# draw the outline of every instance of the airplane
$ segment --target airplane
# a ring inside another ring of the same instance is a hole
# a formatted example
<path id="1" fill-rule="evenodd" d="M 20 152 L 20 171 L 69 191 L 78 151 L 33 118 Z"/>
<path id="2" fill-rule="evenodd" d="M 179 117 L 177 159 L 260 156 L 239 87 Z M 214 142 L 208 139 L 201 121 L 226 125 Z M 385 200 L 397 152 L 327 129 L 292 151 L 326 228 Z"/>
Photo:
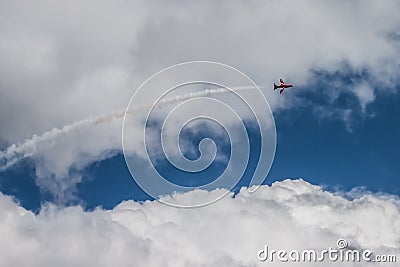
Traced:
<path id="1" fill-rule="evenodd" d="M 291 84 L 285 84 L 283 80 L 284 79 L 280 79 L 280 85 L 276 85 L 274 82 L 274 90 L 279 89 L 277 88 L 281 88 L 280 93 L 281 95 L 282 93 L 283 92 L 285 88 L 289 88 L 294 86 Z"/>

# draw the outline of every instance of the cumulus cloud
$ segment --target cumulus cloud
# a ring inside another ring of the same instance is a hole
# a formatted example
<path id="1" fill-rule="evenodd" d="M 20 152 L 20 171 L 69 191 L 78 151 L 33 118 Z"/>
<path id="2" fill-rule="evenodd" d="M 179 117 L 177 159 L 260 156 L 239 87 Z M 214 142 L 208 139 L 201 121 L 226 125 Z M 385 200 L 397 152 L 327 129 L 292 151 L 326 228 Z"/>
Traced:
<path id="1" fill-rule="evenodd" d="M 80 207 L 61 208 L 50 205 L 43 207 L 39 214 L 34 214 L 21 207 L 8 196 L 0 195 L 0 230 L 1 234 L 0 247 L 4 253 L 0 259 L 0 266 L 183 266 L 264 266 L 272 263 L 258 261 L 256 253 L 267 245 L 272 249 L 300 250 L 305 249 L 323 250 L 331 247 L 336 248 L 336 240 L 344 237 L 352 248 L 372 250 L 376 254 L 387 254 L 400 256 L 400 206 L 399 199 L 393 196 L 358 195 L 356 199 L 350 200 L 323 190 L 302 180 L 286 180 L 269 186 L 263 186 L 255 193 L 249 195 L 248 190 L 244 189 L 234 197 L 227 197 L 210 206 L 194 209 L 180 209 L 167 206 L 155 201 L 151 202 L 138 203 L 131 201 L 123 202 L 111 210 L 97 209 L 93 211 L 85 211 Z M 357 263 L 327 262 L 314 264 L 306 263 L 296 263 L 297 266 L 365 266 L 366 263 Z M 201 198 L 208 194 L 215 194 L 219 192 L 206 192 L 193 191 L 175 195 L 172 198 Z M 273 266 L 281 266 L 279 262 L 274 262 Z"/>
<path id="2" fill-rule="evenodd" d="M 334 72 L 341 69 L 345 62 L 353 72 L 365 71 L 369 75 L 361 80 L 360 86 L 343 85 L 343 91 L 355 95 L 363 109 L 373 101 L 381 88 L 395 90 L 394 86 L 399 77 L 399 43 L 397 37 L 400 29 L 399 2 L 390 0 L 378 4 L 374 1 L 272 1 L 264 2 L 254 1 L 240 2 L 224 1 L 217 4 L 213 1 L 194 3 L 147 1 L 89 1 L 84 3 L 76 1 L 61 1 L 55 2 L 43 0 L 35 2 L 4 2 L 0 4 L 0 123 L 2 127 L 0 142 L 3 148 L 49 130 L 92 116 L 124 108 L 135 89 L 150 75 L 169 65 L 195 59 L 218 61 L 232 65 L 250 75 L 261 85 L 269 85 L 281 76 L 301 87 L 310 81 L 314 69 Z M 53 148 L 34 159 L 40 184 L 47 187 L 42 181 L 50 179 L 65 181 L 71 178 L 68 174 L 70 169 L 111 155 L 109 151 L 120 150 L 120 123 L 111 123 L 98 128 L 82 130 L 54 143 Z M 297 104 L 296 91 L 283 99 L 270 90 L 264 90 L 274 112 Z M 350 110 L 323 110 L 320 114 L 335 114 L 346 121 L 351 114 Z M 61 188 L 67 184 L 61 181 Z"/>

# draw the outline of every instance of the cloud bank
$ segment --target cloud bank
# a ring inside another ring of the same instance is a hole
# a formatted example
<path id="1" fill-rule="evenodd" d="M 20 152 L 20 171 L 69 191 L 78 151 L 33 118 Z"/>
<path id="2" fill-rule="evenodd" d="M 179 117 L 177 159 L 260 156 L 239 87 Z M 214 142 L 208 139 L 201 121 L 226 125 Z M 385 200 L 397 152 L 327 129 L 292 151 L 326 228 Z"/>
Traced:
<path id="1" fill-rule="evenodd" d="M 356 199 L 350 200 L 323 190 L 302 180 L 286 180 L 269 186 L 262 186 L 257 193 L 249 195 L 247 190 L 243 189 L 235 198 L 226 197 L 213 205 L 197 209 L 177 209 L 155 202 L 148 201 L 141 204 L 131 201 L 123 202 L 111 210 L 97 209 L 93 211 L 85 211 L 80 207 L 59 208 L 52 205 L 44 206 L 39 214 L 34 214 L 21 207 L 8 196 L 0 195 L 0 230 L 1 236 L 0 247 L 3 252 L 0 261 L 1 266 L 162 266 L 264 266 L 272 263 L 258 261 L 256 253 L 266 245 L 273 249 L 313 249 L 320 250 L 336 246 L 336 240 L 344 237 L 352 248 L 372 250 L 376 254 L 387 254 L 400 256 L 400 200 L 395 196 L 359 194 Z M 365 263 L 326 263 L 296 263 L 296 266 L 370 266 Z M 176 195 L 173 198 L 199 198 L 218 192 L 206 192 L 193 191 Z M 375 264 L 372 266 L 388 266 L 388 264 Z M 281 266 L 279 262 L 274 262 L 272 266 Z"/>

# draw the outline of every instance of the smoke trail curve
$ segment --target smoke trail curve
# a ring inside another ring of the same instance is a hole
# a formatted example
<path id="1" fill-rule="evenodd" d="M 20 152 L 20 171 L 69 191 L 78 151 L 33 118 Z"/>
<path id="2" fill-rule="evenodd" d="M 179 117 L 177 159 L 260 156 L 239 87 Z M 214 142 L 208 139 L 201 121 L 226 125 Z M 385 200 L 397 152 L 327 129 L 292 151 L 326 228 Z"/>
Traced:
<path id="1" fill-rule="evenodd" d="M 40 135 L 33 135 L 33 137 L 21 143 L 12 145 L 5 150 L 0 152 L 0 173 L 11 167 L 22 159 L 32 156 L 39 152 L 44 151 L 54 146 L 56 139 L 70 132 L 78 130 L 87 127 L 94 126 L 112 121 L 112 120 L 121 119 L 125 116 L 125 110 L 119 110 L 109 114 L 85 119 L 77 121 L 59 128 L 54 128 Z M 160 101 L 160 106 L 180 102 L 197 97 L 212 95 L 222 94 L 230 92 L 230 90 L 234 91 L 249 90 L 257 88 L 253 86 L 243 86 L 241 87 L 233 87 L 228 89 L 224 88 L 212 89 L 207 89 L 178 96 L 164 99 Z M 134 113 L 152 106 L 152 104 L 146 104 L 146 105 L 129 110 L 128 113 Z"/>

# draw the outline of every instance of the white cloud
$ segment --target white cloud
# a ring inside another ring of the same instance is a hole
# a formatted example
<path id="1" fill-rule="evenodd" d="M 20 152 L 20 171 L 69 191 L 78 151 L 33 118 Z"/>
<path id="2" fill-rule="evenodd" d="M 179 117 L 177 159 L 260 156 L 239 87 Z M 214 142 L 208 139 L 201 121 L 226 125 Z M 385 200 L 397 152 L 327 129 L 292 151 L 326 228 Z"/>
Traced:
<path id="1" fill-rule="evenodd" d="M 132 93 L 144 79 L 163 68 L 176 63 L 196 59 L 218 61 L 232 65 L 250 75 L 261 85 L 268 86 L 282 76 L 297 85 L 305 85 L 311 77 L 311 70 L 318 69 L 329 71 L 341 70 L 343 61 L 356 71 L 366 70 L 370 77 L 358 87 L 344 87 L 343 91 L 353 91 L 363 107 L 372 102 L 380 88 L 393 87 L 399 79 L 399 41 L 394 37 L 400 30 L 399 2 L 390 0 L 378 4 L 374 1 L 270 1 L 224 2 L 204 1 L 197 3 L 133 1 L 89 1 L 84 3 L 77 1 L 43 1 L 31 2 L 9 2 L 0 4 L 0 122 L 2 129 L 0 136 L 0 144 L 12 144 L 72 122 L 125 107 Z M 120 150 L 120 123 L 113 123 L 94 129 L 86 129 L 54 142 L 53 148 L 34 158 L 40 185 L 47 187 L 42 181 L 54 178 L 62 183 L 61 189 L 69 183 L 68 171 L 72 166 L 81 165 L 109 156 L 109 151 Z M 265 89 L 265 93 L 274 111 L 295 105 L 296 90 L 282 97 L 271 90 Z M 339 112 L 345 121 L 349 112 L 345 110 Z M 321 113 L 330 114 L 330 110 Z"/>
<path id="2" fill-rule="evenodd" d="M 364 112 L 366 107 L 369 103 L 370 103 L 374 101 L 375 97 L 374 89 L 367 83 L 365 82 L 363 82 L 356 86 L 355 87 L 354 91 L 360 102 L 361 107 Z"/>
<path id="3" fill-rule="evenodd" d="M 268 186 L 262 186 L 257 193 L 249 195 L 247 189 L 243 189 L 235 198 L 227 197 L 210 206 L 196 209 L 177 209 L 155 202 L 146 202 L 142 204 L 131 201 L 123 202 L 112 210 L 97 209 L 90 212 L 84 211 L 79 207 L 59 208 L 51 205 L 43 207 L 40 213 L 36 215 L 24 209 L 7 196 L 0 195 L 0 231 L 1 235 L 0 248 L 3 252 L 0 261 L 1 266 L 153 266 L 264 266 L 272 263 L 258 262 L 256 253 L 266 245 L 271 249 L 315 249 L 319 251 L 331 247 L 335 248 L 337 238 L 345 238 L 351 247 L 359 249 L 369 249 L 378 254 L 396 254 L 400 258 L 400 206 L 399 199 L 393 196 L 378 196 L 363 194 L 352 201 L 325 191 L 302 180 L 287 180 Z M 193 191 L 173 197 L 180 198 L 200 198 L 217 192 L 199 192 Z M 365 266 L 366 263 L 358 264 L 331 263 L 327 261 L 322 266 Z M 315 266 L 307 263 L 295 266 Z M 276 261 L 273 266 L 281 266 Z M 285 262 L 282 266 L 291 265 Z"/>

